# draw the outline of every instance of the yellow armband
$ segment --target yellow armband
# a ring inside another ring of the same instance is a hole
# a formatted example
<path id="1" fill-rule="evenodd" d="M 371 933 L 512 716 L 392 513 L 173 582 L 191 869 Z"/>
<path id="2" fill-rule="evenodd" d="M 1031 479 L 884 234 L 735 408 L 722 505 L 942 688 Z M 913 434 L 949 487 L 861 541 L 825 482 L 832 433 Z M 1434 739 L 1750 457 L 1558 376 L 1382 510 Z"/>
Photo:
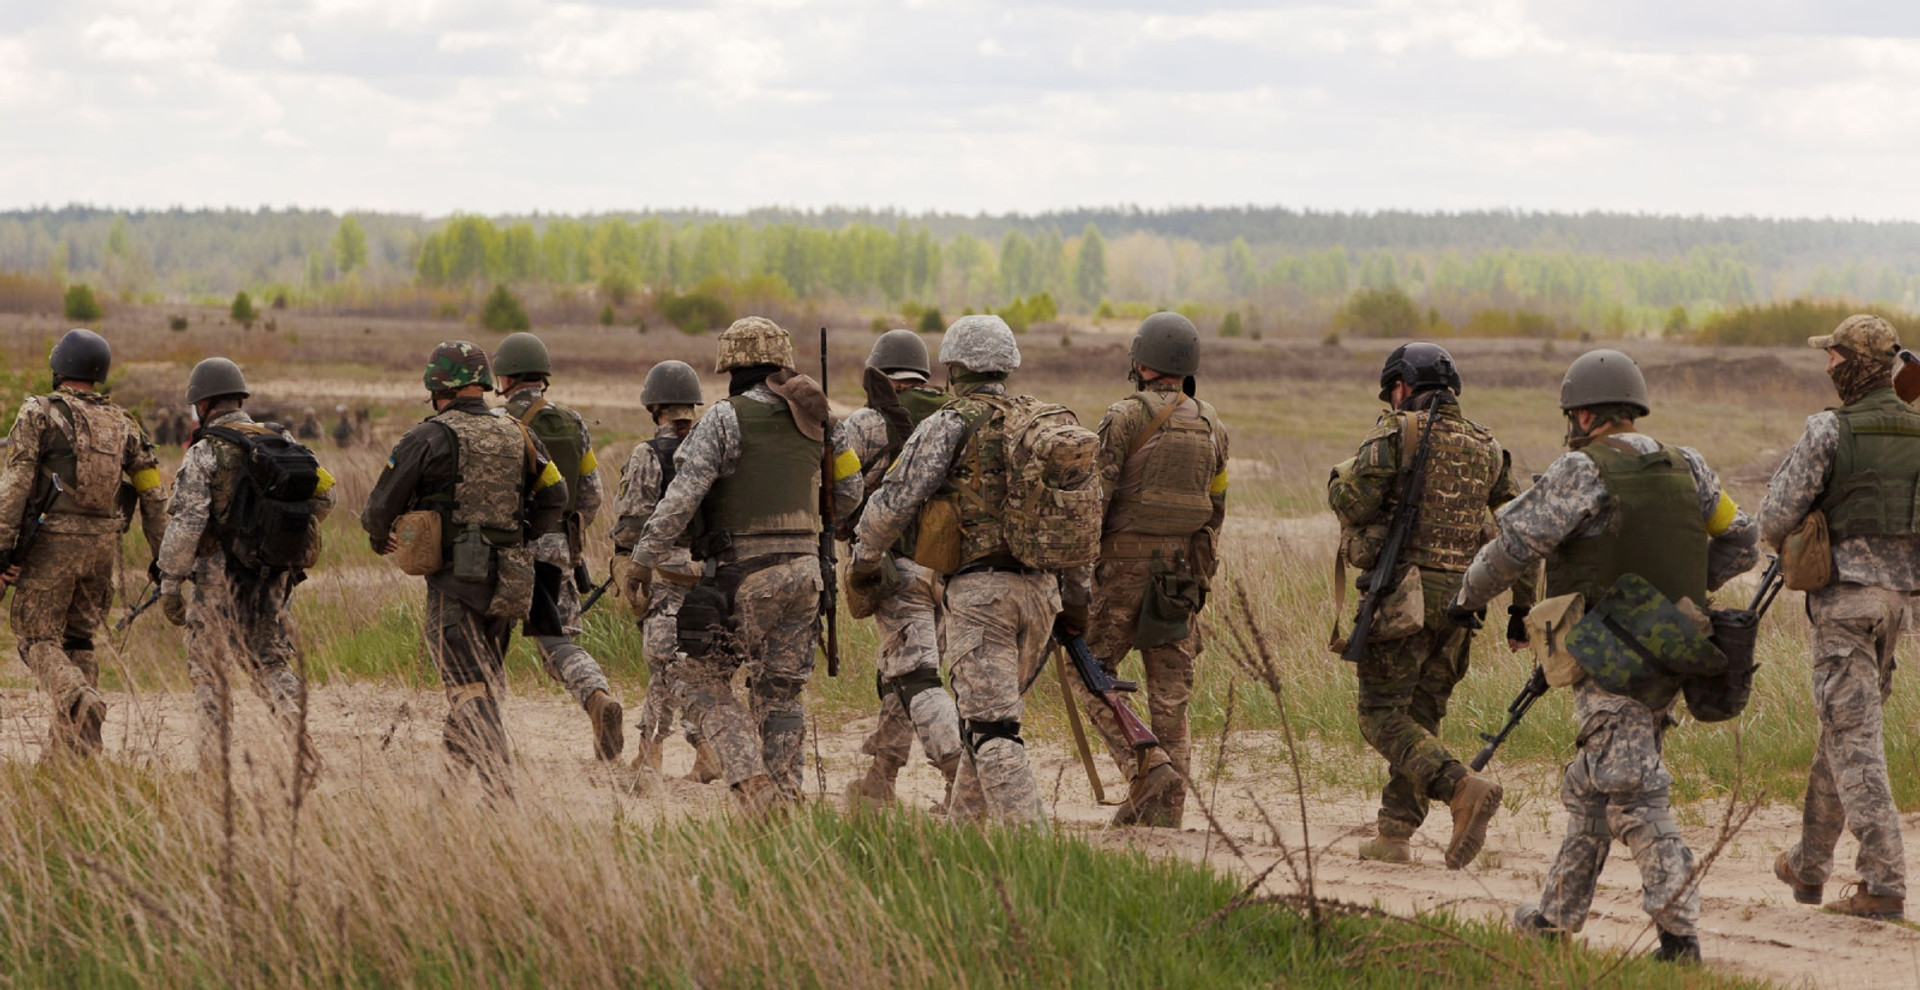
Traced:
<path id="1" fill-rule="evenodd" d="M 1727 531 L 1732 525 L 1739 511 L 1738 505 L 1723 491 L 1715 509 L 1706 522 L 1706 529 L 1711 537 L 1718 537 Z"/>
<path id="2" fill-rule="evenodd" d="M 317 472 L 318 479 L 313 494 L 316 497 L 323 495 L 335 485 L 336 479 L 323 467 L 318 467 Z"/>
<path id="3" fill-rule="evenodd" d="M 161 482 L 160 474 L 157 468 L 146 468 L 133 473 L 129 479 L 137 493 L 144 494 L 160 486 Z"/>
<path id="4" fill-rule="evenodd" d="M 849 449 L 840 453 L 833 461 L 833 482 L 838 482 L 861 471 L 861 463 L 857 455 L 853 450 Z"/>
<path id="5" fill-rule="evenodd" d="M 1218 496 L 1227 492 L 1229 485 L 1227 469 L 1223 469 L 1212 478 L 1209 490 L 1209 495 Z"/>
<path id="6" fill-rule="evenodd" d="M 563 481 L 561 474 L 550 461 L 543 468 L 533 488 L 536 493 Z"/>
<path id="7" fill-rule="evenodd" d="M 579 460 L 578 470 L 581 475 L 593 473 L 598 467 L 597 457 L 592 449 L 587 449 Z"/>

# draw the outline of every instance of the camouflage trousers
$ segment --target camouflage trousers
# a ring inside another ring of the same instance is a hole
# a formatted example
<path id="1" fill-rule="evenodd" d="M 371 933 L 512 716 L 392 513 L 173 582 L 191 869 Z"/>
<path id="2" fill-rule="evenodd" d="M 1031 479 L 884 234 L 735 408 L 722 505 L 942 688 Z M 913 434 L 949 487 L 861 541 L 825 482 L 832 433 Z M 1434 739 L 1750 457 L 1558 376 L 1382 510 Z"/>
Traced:
<path id="1" fill-rule="evenodd" d="M 1052 625 L 1061 607 L 1057 578 L 1049 573 L 984 571 L 958 574 L 948 580 L 945 595 L 947 614 L 945 634 L 953 686 L 966 748 L 954 786 L 951 814 L 957 819 L 1043 824 L 1043 809 L 1019 729 L 1024 693 L 1044 665 L 1051 642 Z"/>
<path id="2" fill-rule="evenodd" d="M 448 692 L 449 712 L 442 731 L 446 748 L 457 764 L 475 769 L 490 787 L 498 787 L 511 758 L 500 714 L 500 703 L 503 693 L 504 658 L 515 620 L 491 617 L 430 581 L 428 585 L 424 634 L 427 650 Z"/>
<path id="3" fill-rule="evenodd" d="M 1806 596 L 1813 629 L 1812 691 L 1819 720 L 1819 731 L 1803 807 L 1802 838 L 1788 853 L 1793 870 L 1807 883 L 1823 884 L 1831 875 L 1835 846 L 1843 829 L 1850 829 L 1859 843 L 1856 866 L 1868 894 L 1905 898 L 1904 852 L 1898 813 L 1891 794 L 1883 736 L 1883 705 L 1890 693 L 1896 647 L 1901 636 L 1907 600 L 1905 592 L 1853 584 L 1835 584 Z"/>
<path id="4" fill-rule="evenodd" d="M 879 762 L 897 770 L 908 762 L 914 737 L 918 737 L 927 760 L 938 767 L 962 752 L 958 711 L 953 697 L 940 684 L 939 598 L 942 589 L 940 576 L 909 559 L 896 557 L 895 561 L 906 587 L 876 604 L 874 616 L 880 643 L 876 663 L 880 694 L 879 724 L 861 748 Z"/>
<path id="5" fill-rule="evenodd" d="M 217 739 L 224 712 L 218 684 L 236 670 L 246 670 L 255 692 L 291 731 L 299 717 L 300 681 L 293 667 L 298 655 L 293 639 L 293 622 L 288 603 L 291 581 L 283 574 L 269 581 L 254 575 L 230 575 L 224 554 L 201 557 L 195 562 L 185 636 L 188 669 L 199 725 L 196 749 L 201 767 L 218 765 Z"/>
<path id="6" fill-rule="evenodd" d="M 94 635 L 111 603 L 113 566 L 120 548 L 115 535 L 42 533 L 21 564 L 21 574 L 13 589 L 9 620 L 19 653 L 54 706 L 56 724 L 65 724 L 83 692 L 98 685 Z"/>
<path id="7" fill-rule="evenodd" d="M 640 622 L 649 677 L 646 693 L 641 703 L 638 726 L 645 739 L 658 743 L 670 734 L 676 714 L 682 716 L 684 736 L 689 744 L 698 746 L 702 737 L 688 710 L 688 692 L 684 675 L 685 657 L 680 653 L 677 632 L 678 613 L 689 586 L 661 578 L 657 573 L 651 584 L 651 595 L 646 613 Z"/>
<path id="8" fill-rule="evenodd" d="M 1389 779 L 1382 791 L 1377 823 L 1382 836 L 1410 838 L 1425 820 L 1431 800 L 1449 800 L 1461 764 L 1437 738 L 1453 690 L 1467 672 L 1471 634 L 1441 621 L 1400 639 L 1368 642 L 1366 656 L 1356 665 L 1358 719 L 1364 739 L 1389 762 Z"/>
<path id="9" fill-rule="evenodd" d="M 1136 767 L 1136 756 L 1120 732 L 1117 720 L 1105 704 L 1091 695 L 1078 677 L 1067 677 L 1070 688 L 1105 743 L 1117 767 L 1129 778 L 1168 761 L 1184 778 L 1189 772 L 1189 730 L 1187 712 L 1195 677 L 1194 661 L 1202 647 L 1200 617 L 1189 618 L 1190 634 L 1182 640 L 1140 651 L 1149 712 L 1149 726 L 1161 745 L 1146 751 Z M 1122 662 L 1133 649 L 1141 610 L 1148 592 L 1150 559 L 1103 558 L 1096 567 L 1086 642 L 1095 657 L 1099 658 L 1110 674 L 1117 676 Z"/>
<path id="10" fill-rule="evenodd" d="M 570 562 L 563 570 L 556 601 L 561 621 L 562 635 L 529 637 L 534 641 L 544 669 L 553 680 L 558 683 L 584 708 L 589 697 L 596 691 L 610 691 L 609 684 L 597 660 L 575 641 L 582 631 L 579 592 L 574 584 Z"/>
<path id="11" fill-rule="evenodd" d="M 766 773 L 788 798 L 797 799 L 802 795 L 805 731 L 802 691 L 814 668 L 817 611 L 823 587 L 818 558 L 811 554 L 792 554 L 745 577 L 733 598 L 734 644 L 701 657 L 686 657 L 687 712 L 721 761 L 728 784 L 735 786 Z M 744 662 L 749 670 L 749 710 L 743 711 L 731 688 L 732 675 Z"/>
<path id="12" fill-rule="evenodd" d="M 1693 880 L 1694 859 L 1671 814 L 1669 791 L 1672 780 L 1661 759 L 1662 714 L 1657 714 L 1638 702 L 1606 692 L 1587 680 L 1576 686 L 1576 713 L 1582 717 L 1577 754 L 1565 769 L 1560 796 L 1569 813 L 1568 832 L 1549 871 L 1539 906 L 1543 918 L 1555 928 L 1578 933 L 1584 926 L 1598 879 L 1615 837 L 1627 845 L 1641 871 L 1643 908 L 1661 929 L 1676 936 L 1694 936 L 1699 912 L 1699 892 Z"/>

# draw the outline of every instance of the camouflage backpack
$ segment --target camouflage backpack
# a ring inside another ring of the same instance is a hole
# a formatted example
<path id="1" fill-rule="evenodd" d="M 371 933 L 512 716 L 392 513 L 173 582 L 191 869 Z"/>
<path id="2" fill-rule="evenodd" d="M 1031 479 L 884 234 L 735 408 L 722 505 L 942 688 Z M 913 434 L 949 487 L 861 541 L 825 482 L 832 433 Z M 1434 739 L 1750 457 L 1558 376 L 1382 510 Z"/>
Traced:
<path id="1" fill-rule="evenodd" d="M 1098 557 L 1105 509 L 1097 477 L 1098 437 L 1080 425 L 1074 413 L 1063 406 L 1026 399 L 1011 411 L 1006 421 L 1008 484 L 1003 518 L 1007 543 L 1012 554 L 1030 567 L 1046 570 L 1061 570 L 1092 564 Z"/>

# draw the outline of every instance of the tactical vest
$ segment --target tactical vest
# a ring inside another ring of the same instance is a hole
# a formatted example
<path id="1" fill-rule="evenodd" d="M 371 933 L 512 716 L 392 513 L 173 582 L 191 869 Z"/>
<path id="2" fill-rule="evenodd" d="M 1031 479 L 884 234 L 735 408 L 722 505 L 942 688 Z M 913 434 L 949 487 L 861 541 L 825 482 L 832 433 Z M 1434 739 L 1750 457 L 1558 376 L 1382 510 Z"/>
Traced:
<path id="1" fill-rule="evenodd" d="M 663 497 L 676 475 L 675 454 L 685 438 L 668 434 L 661 434 L 643 442 L 651 450 L 660 470 L 659 491 L 655 498 Z M 674 541 L 676 547 L 688 548 L 704 532 L 705 520 L 702 514 L 696 513 L 688 525 Z"/>
<path id="2" fill-rule="evenodd" d="M 948 404 L 952 397 L 946 391 L 926 386 L 916 386 L 898 393 L 898 397 L 908 416 L 912 428 L 916 428 L 928 418 Z M 893 552 L 900 557 L 913 558 L 917 547 L 918 521 L 917 515 L 908 522 L 894 545 Z M 861 510 L 878 490 L 891 463 L 877 463 L 866 467 L 866 488 Z M 882 416 L 888 435 L 887 449 L 896 455 L 907 439 L 892 420 Z"/>
<path id="3" fill-rule="evenodd" d="M 818 535 L 821 444 L 806 437 L 797 427 L 789 409 L 737 394 L 724 400 L 733 408 L 739 428 L 740 450 L 734 475 L 716 480 L 703 503 L 707 529 L 724 531 L 734 537 L 768 535 Z"/>
<path id="4" fill-rule="evenodd" d="M 208 437 L 209 450 L 214 459 L 214 468 L 209 480 L 209 520 L 212 524 L 206 528 L 196 549 L 196 556 L 206 556 L 221 549 L 220 530 L 229 520 L 233 494 L 244 466 L 245 452 L 239 446 L 217 437 Z M 236 420 L 222 424 L 245 433 L 264 428 L 249 421 Z"/>
<path id="5" fill-rule="evenodd" d="M 452 431 L 456 441 L 456 478 L 450 504 L 441 506 L 449 524 L 442 529 L 449 543 L 469 525 L 478 525 L 493 546 L 517 545 L 524 537 L 524 513 L 529 462 L 529 438 L 517 422 L 499 410 L 484 415 L 450 408 L 432 419 Z"/>
<path id="6" fill-rule="evenodd" d="M 583 425 L 577 413 L 564 407 L 551 404 L 542 395 L 530 401 L 524 411 L 514 414 L 543 445 L 550 461 L 566 483 L 567 494 L 564 512 L 573 513 L 579 490 L 580 467 L 585 454 Z"/>
<path id="7" fill-rule="evenodd" d="M 45 439 L 43 459 L 47 468 L 59 478 L 64 490 L 51 503 L 48 514 L 105 518 L 117 516 L 116 499 L 121 488 L 126 444 L 134 424 L 127 413 L 103 399 L 95 402 L 56 392 L 39 398 L 52 429 Z"/>
<path id="8" fill-rule="evenodd" d="M 1691 470 L 1679 450 L 1663 444 L 1653 453 L 1643 455 L 1603 438 L 1583 449 L 1596 466 L 1613 504 L 1606 530 L 1597 536 L 1567 542 L 1550 554 L 1546 567 L 1547 598 L 1573 593 L 1581 593 L 1588 608 L 1624 573 L 1634 573 L 1650 582 L 1665 598 L 1676 604 L 1687 597 L 1703 609 L 1707 602 L 1708 547 L 1710 542 Z"/>
<path id="9" fill-rule="evenodd" d="M 1866 536 L 1903 536 L 1920 534 L 1920 504 L 1916 504 L 1916 486 L 1920 486 L 1920 414 L 1899 399 L 1891 387 L 1874 391 L 1857 402 L 1835 410 L 1839 428 L 1838 444 L 1823 493 L 1813 507 L 1826 513 L 1829 537 L 1833 541 Z"/>
<path id="10" fill-rule="evenodd" d="M 1120 527 L 1110 532 L 1129 532 L 1153 536 L 1187 537 L 1200 530 L 1214 514 L 1210 487 L 1218 468 L 1218 422 L 1214 408 L 1195 399 L 1198 415 L 1187 418 L 1177 411 L 1167 417 L 1151 437 L 1136 438 L 1132 447 L 1138 452 L 1123 463 L 1119 487 L 1107 509 L 1109 522 L 1120 521 Z M 1170 400 L 1184 404 L 1188 397 L 1178 392 L 1159 393 L 1139 392 L 1127 398 L 1140 403 L 1151 419 L 1164 413 Z"/>
<path id="11" fill-rule="evenodd" d="M 966 439 L 953 458 L 946 480 L 934 497 L 947 497 L 956 504 L 961 536 L 960 568 L 979 563 L 1003 563 L 1017 565 L 1007 541 L 1002 514 L 1008 491 L 1006 419 L 1014 404 L 1008 397 L 984 393 L 973 393 L 954 399 L 947 406 L 959 415 L 966 425 Z"/>
<path id="12" fill-rule="evenodd" d="M 1406 545 L 1405 561 L 1424 570 L 1464 573 L 1485 541 L 1484 529 L 1490 493 L 1499 477 L 1504 456 L 1490 432 L 1448 408 L 1434 421 L 1429 458 L 1414 527 Z M 1410 465 L 1425 425 L 1425 414 L 1409 414 L 1396 417 L 1401 423 L 1402 465 Z"/>

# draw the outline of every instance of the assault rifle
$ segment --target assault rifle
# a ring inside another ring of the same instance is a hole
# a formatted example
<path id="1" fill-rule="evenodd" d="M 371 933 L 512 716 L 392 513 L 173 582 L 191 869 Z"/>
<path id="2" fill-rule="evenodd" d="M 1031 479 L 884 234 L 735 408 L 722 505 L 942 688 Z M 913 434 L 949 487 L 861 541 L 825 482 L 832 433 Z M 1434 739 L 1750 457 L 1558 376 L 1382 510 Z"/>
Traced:
<path id="1" fill-rule="evenodd" d="M 582 615 L 591 610 L 609 589 L 615 578 L 611 572 L 605 581 L 594 587 L 582 603 L 580 610 Z"/>
<path id="2" fill-rule="evenodd" d="M 1361 600 L 1353 630 L 1341 655 L 1343 660 L 1359 663 L 1365 656 L 1368 637 L 1378 609 L 1395 584 L 1394 576 L 1407 540 L 1414 527 L 1430 459 L 1432 435 L 1439 400 L 1437 392 L 1429 405 L 1427 419 L 1423 427 L 1415 456 L 1404 480 L 1395 514 L 1376 562 L 1371 570 L 1367 592 Z"/>
<path id="3" fill-rule="evenodd" d="M 1508 706 L 1508 719 L 1497 734 L 1480 733 L 1486 744 L 1469 762 L 1470 768 L 1476 772 L 1483 771 L 1499 747 L 1524 718 L 1534 702 L 1547 693 L 1549 688 L 1543 668 L 1536 666 L 1527 682 Z"/>
<path id="4" fill-rule="evenodd" d="M 829 404 L 822 423 L 822 452 L 819 502 L 820 524 L 820 549 L 819 556 L 824 588 L 820 598 L 820 612 L 824 620 L 823 644 L 826 655 L 828 676 L 837 678 L 839 671 L 839 644 L 837 632 L 838 586 L 834 513 L 834 443 L 831 408 Z M 823 325 L 820 329 L 820 386 L 823 398 L 828 392 L 828 329 Z"/>
<path id="5" fill-rule="evenodd" d="M 57 473 L 49 470 L 42 475 L 50 482 L 44 486 L 36 484 L 27 504 L 17 532 L 15 545 L 10 550 L 0 550 L 0 572 L 4 572 L 23 561 L 37 540 L 45 520 L 45 514 L 57 498 L 68 490 Z"/>
<path id="6" fill-rule="evenodd" d="M 1134 692 L 1138 686 L 1132 682 L 1114 679 L 1092 653 L 1083 636 L 1069 631 L 1061 619 L 1056 618 L 1052 636 L 1063 648 L 1087 690 L 1106 705 L 1117 721 L 1120 733 L 1132 749 L 1138 751 L 1156 746 L 1160 741 L 1121 698 L 1120 694 Z"/>
<path id="7" fill-rule="evenodd" d="M 147 595 L 138 603 L 130 607 L 126 615 L 115 624 L 112 634 L 117 637 L 124 635 L 136 620 L 161 599 L 161 588 L 157 584 L 151 586 Z"/>

